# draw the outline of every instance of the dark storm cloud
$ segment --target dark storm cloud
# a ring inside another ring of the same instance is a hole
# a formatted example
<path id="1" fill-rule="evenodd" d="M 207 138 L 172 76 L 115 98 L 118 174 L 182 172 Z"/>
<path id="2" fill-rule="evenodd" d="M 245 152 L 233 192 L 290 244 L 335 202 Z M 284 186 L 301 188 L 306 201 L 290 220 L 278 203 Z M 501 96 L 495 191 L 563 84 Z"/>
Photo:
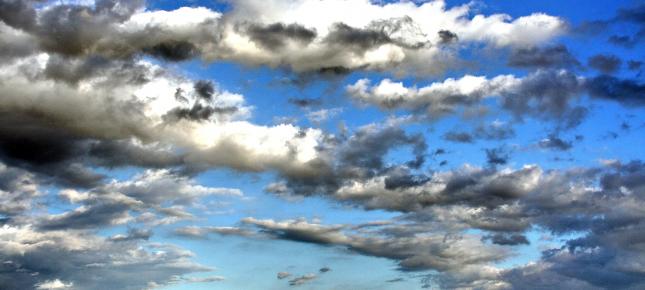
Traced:
<path id="1" fill-rule="evenodd" d="M 441 43 L 446 44 L 452 43 L 458 41 L 458 37 L 457 34 L 451 31 L 447 30 L 441 30 L 437 32 L 441 40 Z"/>
<path id="2" fill-rule="evenodd" d="M 198 56 L 199 52 L 196 46 L 192 43 L 188 41 L 178 40 L 170 40 L 155 44 L 149 47 L 142 48 L 143 52 L 162 59 L 175 62 L 187 60 Z"/>
<path id="3" fill-rule="evenodd" d="M 209 100 L 211 99 L 213 94 L 215 93 L 215 89 L 214 85 L 211 81 L 207 81 L 202 80 L 198 81 L 194 84 L 194 89 L 197 94 L 202 98 Z"/>
<path id="4" fill-rule="evenodd" d="M 85 150 L 86 144 L 83 139 L 68 132 L 44 126 L 38 119 L 27 116 L 20 116 L 6 112 L 0 118 L 0 158 L 7 164 L 25 169 L 39 174 L 43 177 L 57 183 L 68 186 L 91 187 L 97 185 L 103 179 L 102 175 L 93 172 L 80 163 L 79 153 Z"/>
<path id="5" fill-rule="evenodd" d="M 604 55 L 601 54 L 590 57 L 588 61 L 588 65 L 597 70 L 605 74 L 612 74 L 618 71 L 622 64 L 622 60 L 617 57 L 618 56 L 612 55 Z"/>
<path id="6" fill-rule="evenodd" d="M 539 68 L 574 68 L 580 65 L 579 61 L 570 53 L 566 46 L 562 45 L 553 45 L 553 46 L 522 48 L 515 49 L 511 53 L 508 60 L 508 65 L 516 67 Z"/>
<path id="7" fill-rule="evenodd" d="M 302 45 L 306 45 L 312 42 L 316 38 L 317 34 L 314 29 L 309 29 L 301 25 L 293 23 L 286 25 L 282 23 L 274 23 L 265 26 L 254 24 L 246 25 L 246 32 L 253 41 L 270 50 L 276 50 L 285 46 L 288 41 L 294 41 Z"/>
<path id="8" fill-rule="evenodd" d="M 627 79 L 620 79 L 610 76 L 602 75 L 588 80 L 587 85 L 590 95 L 595 98 L 615 101 L 628 106 L 641 106 L 645 105 L 645 84 L 640 83 L 635 80 Z"/>
<path id="9" fill-rule="evenodd" d="M 483 239 L 499 245 L 507 245 L 512 246 L 516 245 L 529 244 L 529 242 L 527 238 L 523 235 L 517 234 L 503 234 L 497 233 L 499 234 L 494 234 L 489 236 L 485 236 Z"/>
<path id="10" fill-rule="evenodd" d="M 32 4 L 43 1 L 18 0 L 2 0 L 0 3 L 0 20 L 1 20 L 8 25 L 18 29 L 31 30 L 36 24 L 36 11 L 32 8 Z"/>

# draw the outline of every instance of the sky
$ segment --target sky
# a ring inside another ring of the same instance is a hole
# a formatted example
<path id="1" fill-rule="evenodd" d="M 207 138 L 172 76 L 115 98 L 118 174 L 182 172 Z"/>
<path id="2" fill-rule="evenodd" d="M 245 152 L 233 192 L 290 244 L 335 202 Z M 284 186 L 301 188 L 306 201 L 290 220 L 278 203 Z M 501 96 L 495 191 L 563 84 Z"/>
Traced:
<path id="1" fill-rule="evenodd" d="M 496 289 L 645 289 L 645 104 L 645 3 L 635 0 L 453 1 L 319 0 L 0 0 L 0 289 Z"/>

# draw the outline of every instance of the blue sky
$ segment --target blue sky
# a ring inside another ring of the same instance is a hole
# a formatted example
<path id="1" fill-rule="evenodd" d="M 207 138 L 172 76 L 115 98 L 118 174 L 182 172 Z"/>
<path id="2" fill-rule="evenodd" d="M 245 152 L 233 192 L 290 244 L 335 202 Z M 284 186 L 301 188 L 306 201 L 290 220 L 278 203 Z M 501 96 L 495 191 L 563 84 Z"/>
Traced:
<path id="1" fill-rule="evenodd" d="M 645 287 L 645 212 L 645 137 L 645 90 L 644 69 L 645 5 L 639 1 L 437 1 L 297 0 L 169 1 L 165 0 L 27 1 L 0 0 L 0 260 L 0 289 L 555 289 L 637 289 Z"/>

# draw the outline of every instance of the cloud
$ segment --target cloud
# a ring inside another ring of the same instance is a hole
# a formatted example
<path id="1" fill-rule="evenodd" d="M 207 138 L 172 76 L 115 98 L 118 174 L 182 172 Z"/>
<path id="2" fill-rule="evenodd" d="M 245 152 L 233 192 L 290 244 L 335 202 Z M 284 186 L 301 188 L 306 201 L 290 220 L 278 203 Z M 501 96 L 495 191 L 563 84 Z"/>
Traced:
<path id="1" fill-rule="evenodd" d="M 0 230 L 0 251 L 6 262 L 2 266 L 3 270 L 0 279 L 1 284 L 11 289 L 58 289 L 55 287 L 71 286 L 81 288 L 102 288 L 106 285 L 121 289 L 145 289 L 149 284 L 164 285 L 172 282 L 175 277 L 196 272 L 210 271 L 210 269 L 191 262 L 192 253 L 170 245 L 160 244 L 140 244 L 135 241 L 126 242 L 109 240 L 86 232 L 76 232 L 58 231 L 40 232 L 29 226 L 4 226 Z"/>
<path id="2" fill-rule="evenodd" d="M 620 79 L 611 76 L 601 75 L 603 76 L 598 76 L 588 81 L 589 93 L 592 97 L 600 99 L 609 100 L 621 103 L 628 106 L 643 106 L 645 103 L 645 98 L 642 97 L 645 95 L 645 84 L 639 83 L 638 81 L 629 79 Z"/>
<path id="3" fill-rule="evenodd" d="M 284 279 L 291 276 L 291 274 L 287 272 L 278 272 L 277 274 L 277 278 L 280 279 Z"/>
<path id="4" fill-rule="evenodd" d="M 36 284 L 36 289 L 43 290 L 64 289 L 71 289 L 73 285 L 72 283 L 65 283 L 58 279 L 54 279 L 56 280 L 50 280 Z"/>
<path id="5" fill-rule="evenodd" d="M 588 63 L 589 66 L 605 74 L 612 74 L 619 70 L 622 64 L 622 60 L 617 57 L 618 56 L 612 55 L 596 55 L 589 58 Z"/>
<path id="6" fill-rule="evenodd" d="M 513 67 L 536 68 L 574 68 L 580 66 L 579 62 L 564 45 L 554 45 L 550 46 L 523 48 L 518 48 L 512 51 L 508 60 L 508 65 Z"/>
<path id="7" fill-rule="evenodd" d="M 496 120 L 492 122 L 478 125 L 472 132 L 456 131 L 451 131 L 444 134 L 443 138 L 449 141 L 461 143 L 474 143 L 477 139 L 488 140 L 503 140 L 511 138 L 515 136 L 515 132 L 510 123 Z"/>
<path id="8" fill-rule="evenodd" d="M 242 222 L 258 227 L 265 234 L 276 238 L 304 242 L 328 245 L 343 246 L 359 253 L 398 260 L 401 267 L 407 269 L 433 269 L 441 271 L 456 270 L 462 265 L 500 259 L 506 255 L 503 250 L 490 246 L 486 246 L 474 237 L 466 236 L 453 237 L 440 235 L 432 236 L 406 237 L 391 237 L 365 236 L 358 234 L 347 234 L 343 231 L 348 227 L 343 225 L 337 225 L 327 226 L 315 223 L 310 223 L 303 220 L 290 220 L 279 222 L 271 220 L 259 220 L 252 218 L 244 218 Z M 420 252 L 422 248 L 427 250 Z"/>
<path id="9" fill-rule="evenodd" d="M 293 278 L 292 280 L 289 280 L 289 285 L 292 286 L 297 286 L 302 285 L 316 279 L 318 277 L 314 274 L 306 274 L 301 276 Z"/>
<path id="10" fill-rule="evenodd" d="M 59 66 L 77 63 L 43 54 L 12 63 L 2 63 L 5 80 L 2 85 L 5 95 L 0 104 L 7 113 L 2 116 L 0 153 L 7 164 L 24 168 L 39 173 L 67 186 L 93 187 L 104 178 L 86 167 L 92 164 L 114 167 L 131 165 L 150 167 L 183 167 L 187 173 L 213 167 L 224 166 L 245 171 L 277 170 L 286 173 L 308 166 L 307 162 L 319 158 L 317 148 L 322 141 L 323 134 L 320 130 L 300 128 L 292 125 L 262 126 L 246 121 L 253 109 L 245 104 L 244 96 L 214 89 L 172 74 L 146 61 L 116 62 L 106 66 L 99 62 L 103 68 L 80 74 L 71 82 L 58 82 L 42 76 L 53 59 Z M 48 152 L 39 155 L 30 152 Z"/>
<path id="11" fill-rule="evenodd" d="M 461 143 L 472 143 L 474 142 L 474 138 L 470 133 L 464 132 L 446 132 L 448 133 L 444 134 L 443 138 L 449 141 Z"/>
<path id="12" fill-rule="evenodd" d="M 564 22 L 559 18 L 539 13 L 513 19 L 506 14 L 482 15 L 471 15 L 471 6 L 465 5 L 448 8 L 442 0 L 418 4 L 400 2 L 381 5 L 359 0 L 349 2 L 298 0 L 285 7 L 285 2 L 277 0 L 267 1 L 261 5 L 252 1 L 239 1 L 232 4 L 230 11 L 218 12 L 202 7 L 184 7 L 171 11 L 150 11 L 145 9 L 143 1 L 112 1 L 102 0 L 93 6 L 77 5 L 47 5 L 41 8 L 36 1 L 2 1 L 4 13 L 0 17 L 4 23 L 33 37 L 42 50 L 68 56 L 99 55 L 111 58 L 126 58 L 145 53 L 171 62 L 199 57 L 207 61 L 226 60 L 254 65 L 283 66 L 300 73 L 356 70 L 361 69 L 394 71 L 400 73 L 412 72 L 416 74 L 441 73 L 456 54 L 439 46 L 457 40 L 464 43 L 482 43 L 495 47 L 516 47 L 540 44 L 564 32 Z M 365 11 L 360 17 L 351 11 Z"/>
<path id="13" fill-rule="evenodd" d="M 344 224 L 326 225 L 301 219 L 280 221 L 244 218 L 242 228 L 255 227 L 258 235 L 273 238 L 341 247 L 366 255 L 389 258 L 399 262 L 402 269 L 431 269 L 439 271 L 431 280 L 445 288 L 464 287 L 514 287 L 530 282 L 537 288 L 548 287 L 560 279 L 564 285 L 586 288 L 616 286 L 621 288 L 638 287 L 645 278 L 633 268 L 638 266 L 640 238 L 633 229 L 640 228 L 644 217 L 637 209 L 645 202 L 641 197 L 645 168 L 639 160 L 627 163 L 609 162 L 597 168 L 575 168 L 563 171 L 552 170 L 546 171 L 534 165 L 527 165 L 520 169 L 479 168 L 467 166 L 458 170 L 432 173 L 427 181 L 412 183 L 404 187 L 387 187 L 386 181 L 393 172 L 388 171 L 368 179 L 355 179 L 337 190 L 330 198 L 353 203 L 368 209 L 383 209 L 404 214 L 388 223 L 369 224 L 369 226 Z M 565 246 L 545 250 L 541 259 L 532 264 L 505 270 L 490 265 L 511 255 L 508 248 L 529 243 L 524 233 L 532 227 L 539 227 L 556 235 L 575 233 L 584 233 L 578 237 L 565 239 Z M 481 236 L 466 231 L 474 228 L 483 231 Z M 600 215 L 605 217 L 599 220 L 592 217 Z"/>
<path id="14" fill-rule="evenodd" d="M 571 141 L 566 141 L 560 138 L 556 135 L 551 133 L 548 137 L 543 139 L 538 142 L 538 146 L 541 148 L 547 149 L 551 149 L 563 151 L 566 151 L 572 148 L 573 146 Z"/>
<path id="15" fill-rule="evenodd" d="M 254 42 L 258 43 L 262 46 L 269 50 L 273 50 L 282 49 L 289 41 L 293 41 L 305 46 L 310 43 L 316 38 L 317 34 L 315 30 L 311 30 L 301 25 L 292 23 L 287 25 L 279 22 L 264 26 L 256 24 L 247 25 L 246 32 Z"/>
<path id="16" fill-rule="evenodd" d="M 341 113 L 342 113 L 343 109 L 341 108 L 332 108 L 330 109 L 323 109 L 315 111 L 308 112 L 306 116 L 309 120 L 314 123 L 320 123 L 332 118 Z"/>
<path id="17" fill-rule="evenodd" d="M 510 75 L 501 75 L 490 79 L 482 76 L 466 75 L 459 79 L 448 78 L 442 82 L 436 82 L 420 88 L 414 87 L 406 87 L 401 83 L 394 82 L 388 79 L 382 80 L 378 85 L 370 86 L 370 80 L 362 79 L 345 88 L 351 97 L 363 103 L 377 106 L 385 110 L 406 110 L 428 119 L 434 119 L 449 114 L 455 113 L 458 108 L 479 105 L 485 98 L 498 97 L 502 107 L 518 119 L 529 116 L 541 119 L 552 120 L 564 127 L 569 128 L 578 125 L 587 112 L 585 108 L 572 106 L 574 102 L 584 90 L 585 80 L 566 71 L 539 70 L 521 78 Z"/>
<path id="18" fill-rule="evenodd" d="M 238 228 L 234 227 L 207 227 L 189 226 L 178 228 L 174 230 L 175 235 L 187 238 L 201 239 L 205 239 L 210 234 L 228 235 L 245 236 L 252 236 L 253 232 Z"/>
<path id="19" fill-rule="evenodd" d="M 0 215 L 11 217 L 14 216 L 19 215 L 32 208 L 32 200 L 44 194 L 39 189 L 39 180 L 37 180 L 33 174 L 16 168 L 9 167 L 4 164 L 0 163 Z"/>
<path id="20" fill-rule="evenodd" d="M 482 239 L 486 240 L 490 240 L 492 243 L 500 245 L 512 245 L 529 244 L 529 243 L 528 239 L 524 236 L 519 234 L 498 234 L 500 233 L 489 236 L 486 236 Z"/>

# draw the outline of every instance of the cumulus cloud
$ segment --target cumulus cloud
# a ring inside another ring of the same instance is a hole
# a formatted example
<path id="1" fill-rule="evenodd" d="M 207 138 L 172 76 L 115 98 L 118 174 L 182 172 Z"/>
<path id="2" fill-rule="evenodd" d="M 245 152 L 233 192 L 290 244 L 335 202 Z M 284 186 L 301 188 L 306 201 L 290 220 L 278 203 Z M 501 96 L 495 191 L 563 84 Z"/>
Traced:
<path id="1" fill-rule="evenodd" d="M 211 83 L 194 82 L 172 74 L 146 61 L 112 63 L 101 69 L 80 74 L 82 80 L 75 76 L 73 83 L 55 81 L 44 75 L 53 60 L 68 65 L 67 61 L 45 54 L 23 59 L 15 63 L 2 63 L 4 80 L 2 85 L 5 95 L 0 104 L 5 112 L 0 132 L 4 137 L 0 145 L 0 153 L 9 164 L 25 168 L 53 178 L 63 184 L 90 187 L 95 185 L 103 178 L 85 167 L 86 163 L 110 166 L 181 167 L 197 170 L 210 167 L 225 166 L 248 171 L 272 170 L 287 171 L 301 167 L 318 156 L 316 148 L 321 141 L 322 132 L 314 129 L 302 129 L 292 125 L 262 126 L 247 122 L 252 107 L 246 105 L 243 96 L 215 89 Z M 114 77 L 106 78 L 111 73 Z"/>
<path id="2" fill-rule="evenodd" d="M 179 61 L 197 57 L 210 61 L 229 60 L 255 65 L 286 66 L 297 72 L 351 71 L 355 69 L 392 70 L 403 74 L 407 68 L 422 74 L 440 72 L 447 66 L 445 58 L 457 58 L 454 53 L 440 46 L 457 41 L 467 43 L 482 43 L 496 47 L 518 47 L 540 44 L 564 32 L 564 21 L 556 17 L 538 13 L 513 19 L 509 15 L 501 14 L 470 16 L 471 8 L 468 4 L 449 8 L 443 1 L 434 1 L 416 5 L 411 2 L 400 2 L 381 5 L 362 0 L 324 2 L 305 0 L 287 2 L 278 0 L 266 1 L 261 5 L 254 1 L 238 1 L 231 4 L 231 10 L 223 13 L 202 7 L 184 7 L 171 11 L 151 11 L 145 9 L 143 1 L 97 1 L 94 6 L 76 5 L 49 5 L 38 9 L 35 1 L 7 1 L 2 2 L 4 12 L 0 18 L 6 24 L 35 38 L 40 48 L 49 52 L 72 56 L 95 54 L 115 58 L 125 58 L 144 53 L 169 61 Z M 359 16 L 353 11 L 364 11 Z"/>
<path id="3" fill-rule="evenodd" d="M 523 48 L 518 48 L 512 51 L 507 62 L 509 66 L 530 68 L 574 68 L 580 66 L 580 62 L 575 57 L 568 49 L 565 45 L 553 45 L 551 46 Z"/>
<path id="4" fill-rule="evenodd" d="M 639 287 L 645 277 L 635 270 L 640 252 L 640 239 L 634 230 L 641 227 L 644 216 L 636 210 L 645 202 L 642 198 L 644 165 L 640 160 L 627 163 L 609 162 L 597 168 L 577 169 L 566 171 L 546 171 L 534 165 L 515 170 L 510 169 L 465 167 L 456 171 L 437 172 L 423 180 L 400 187 L 388 187 L 386 181 L 389 175 L 354 181 L 340 188 L 329 197 L 361 205 L 367 209 L 382 209 L 404 213 L 403 217 L 391 222 L 366 225 L 350 225 L 346 224 L 326 225 L 301 219 L 280 221 L 246 218 L 242 220 L 243 228 L 254 227 L 257 234 L 273 238 L 341 247 L 364 254 L 397 260 L 403 269 L 433 269 L 442 273 L 432 278 L 432 282 L 447 288 L 476 287 L 495 289 L 520 285 L 531 282 L 536 288 L 547 287 L 559 279 L 568 285 L 586 288 L 605 288 L 612 285 L 622 288 Z M 547 250 L 536 264 L 504 270 L 491 266 L 497 261 L 505 259 L 513 252 L 508 247 L 530 243 L 523 232 L 536 226 L 556 234 L 585 233 L 579 238 L 567 239 L 564 247 Z M 473 228 L 490 233 L 480 236 L 465 231 Z M 600 215 L 605 217 L 601 219 L 592 218 Z M 602 272 L 602 276 L 589 275 Z"/>
<path id="5" fill-rule="evenodd" d="M 559 129 L 570 129 L 579 125 L 586 116 L 589 109 L 579 104 L 579 99 L 587 94 L 593 98 L 612 100 L 625 106 L 642 105 L 643 85 L 636 79 L 620 79 L 612 76 L 604 75 L 589 78 L 578 76 L 566 70 L 538 70 L 523 77 L 511 75 L 502 75 L 491 78 L 468 75 L 458 79 L 451 78 L 422 87 L 406 86 L 401 82 L 395 82 L 389 79 L 384 79 L 378 84 L 372 85 L 369 79 L 361 79 L 346 87 L 346 91 L 354 99 L 362 103 L 377 106 L 384 110 L 405 110 L 427 119 L 433 119 L 457 112 L 461 108 L 473 108 L 487 98 L 497 98 L 502 108 L 518 119 L 529 117 L 556 122 Z M 450 139 L 470 142 L 466 135 L 461 136 L 455 135 Z"/>
<path id="6" fill-rule="evenodd" d="M 146 245 L 133 241 L 127 242 L 110 240 L 85 232 L 74 232 L 58 231 L 40 232 L 29 226 L 15 226 L 5 225 L 0 230 L 0 251 L 5 260 L 1 267 L 0 282 L 9 289 L 65 289 L 70 287 L 87 289 L 102 288 L 109 284 L 112 287 L 122 289 L 141 289 L 152 285 L 164 285 L 172 282 L 175 277 L 196 272 L 210 271 L 210 269 L 190 261 L 192 253 L 170 245 L 150 243 Z"/>

